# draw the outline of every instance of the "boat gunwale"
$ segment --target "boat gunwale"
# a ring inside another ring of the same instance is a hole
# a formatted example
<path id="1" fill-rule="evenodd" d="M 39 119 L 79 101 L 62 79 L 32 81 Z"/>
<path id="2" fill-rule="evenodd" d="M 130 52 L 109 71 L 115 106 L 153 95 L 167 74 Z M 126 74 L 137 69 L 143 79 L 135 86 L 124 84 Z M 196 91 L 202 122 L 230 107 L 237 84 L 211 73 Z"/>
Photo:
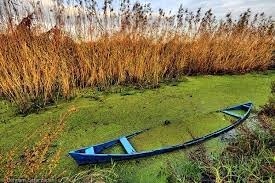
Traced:
<path id="1" fill-rule="evenodd" d="M 185 142 L 182 144 L 178 144 L 160 148 L 158 149 L 146 151 L 137 152 L 130 154 L 91 154 L 76 152 L 79 151 L 84 150 L 91 147 L 98 147 L 107 143 L 117 141 L 122 137 L 131 138 L 150 129 L 147 129 L 139 131 L 127 136 L 122 136 L 116 139 L 107 142 L 84 148 L 69 152 L 70 156 L 72 154 L 81 156 L 86 157 L 110 157 L 108 156 L 117 157 L 128 157 L 140 155 L 145 154 L 143 155 L 154 153 L 158 154 L 158 152 L 165 151 L 162 153 L 174 151 L 180 149 L 188 148 L 189 147 L 203 143 L 211 139 L 216 138 L 232 130 L 244 122 L 249 116 L 252 110 L 253 104 L 252 102 L 246 102 L 248 103 L 241 104 L 231 107 L 226 108 L 222 110 L 216 111 L 218 112 L 222 112 L 226 110 L 231 110 L 235 108 L 240 107 L 245 105 L 249 105 L 249 107 L 244 115 L 240 118 L 230 125 L 218 130 L 208 134 L 189 141 Z M 119 142 L 115 142 L 114 145 L 118 143 Z"/>

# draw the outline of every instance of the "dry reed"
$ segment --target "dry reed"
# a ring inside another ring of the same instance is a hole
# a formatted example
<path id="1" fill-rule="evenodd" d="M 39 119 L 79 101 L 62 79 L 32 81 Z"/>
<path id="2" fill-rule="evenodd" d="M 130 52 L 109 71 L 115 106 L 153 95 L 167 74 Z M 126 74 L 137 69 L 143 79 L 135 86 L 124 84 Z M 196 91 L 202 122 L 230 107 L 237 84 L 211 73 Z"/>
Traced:
<path id="1" fill-rule="evenodd" d="M 43 4 L 32 4 L 32 13 L 20 19 L 20 12 L 11 4 L 7 3 L 0 17 L 6 17 L 6 25 L 0 36 L 1 41 L 0 50 L 0 96 L 17 104 L 21 113 L 25 113 L 31 110 L 40 108 L 55 101 L 60 97 L 68 98 L 72 96 L 75 88 L 94 87 L 104 88 L 113 85 L 120 85 L 131 84 L 139 86 L 157 86 L 161 80 L 175 78 L 185 75 L 202 74 L 234 74 L 265 70 L 273 66 L 272 53 L 275 48 L 274 34 L 275 35 L 274 23 L 270 17 L 266 17 L 263 13 L 254 15 L 248 10 L 235 20 L 229 12 L 224 19 L 218 21 L 210 9 L 203 14 L 200 8 L 196 13 L 186 10 L 181 6 L 175 15 L 167 14 L 161 8 L 158 14 L 152 11 L 149 4 L 132 3 L 127 0 L 122 1 L 119 10 L 115 11 L 112 2 L 106 0 L 102 12 L 98 7 L 96 1 L 83 1 L 79 0 L 77 4 L 68 4 L 76 10 L 74 15 L 67 15 L 64 1 L 54 1 L 54 8 L 49 12 L 53 14 L 54 24 L 49 30 L 45 18 L 47 14 L 43 10 Z M 17 23 L 10 18 L 17 13 Z"/>

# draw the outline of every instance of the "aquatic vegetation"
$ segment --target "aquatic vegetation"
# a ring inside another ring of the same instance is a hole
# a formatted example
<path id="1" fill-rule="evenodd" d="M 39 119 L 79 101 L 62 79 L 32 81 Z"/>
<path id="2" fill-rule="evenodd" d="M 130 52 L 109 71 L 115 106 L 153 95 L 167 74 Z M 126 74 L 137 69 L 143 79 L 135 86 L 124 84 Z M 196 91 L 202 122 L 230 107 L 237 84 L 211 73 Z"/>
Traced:
<path id="1" fill-rule="evenodd" d="M 52 150 L 53 144 L 64 130 L 66 120 L 72 113 L 76 111 L 75 107 L 70 109 L 60 117 L 59 121 L 53 125 L 49 125 L 49 123 L 43 124 L 42 128 L 34 131 L 26 136 L 23 141 L 12 148 L 5 154 L 1 155 L 3 156 L 0 162 L 1 169 L 0 173 L 4 175 L 4 182 L 10 182 L 15 177 L 19 177 L 23 179 L 28 180 L 41 176 L 40 178 L 52 178 L 52 174 L 58 163 L 60 159 L 61 149 Z M 34 136 L 39 136 L 37 141 L 36 137 Z M 25 145 L 29 143 L 32 145 Z M 44 164 L 47 163 L 47 166 Z"/>
<path id="2" fill-rule="evenodd" d="M 274 146 L 275 142 L 274 137 L 275 128 L 274 117 L 271 117 L 269 112 L 265 115 L 266 108 L 270 104 L 266 104 L 259 113 L 257 123 L 255 123 L 253 128 L 243 124 L 238 130 L 237 136 L 229 141 L 221 153 L 209 154 L 206 150 L 204 146 L 200 146 L 188 153 L 189 163 L 183 162 L 171 161 L 169 172 L 171 172 L 169 179 L 175 180 L 178 182 L 249 182 L 271 182 L 275 179 L 274 150 Z M 272 97 L 274 94 L 274 83 L 272 83 Z M 196 171 L 195 176 L 189 176 L 194 174 L 191 174 Z"/>
<path id="3" fill-rule="evenodd" d="M 172 161 L 170 163 L 170 167 L 169 171 L 171 174 L 168 180 L 174 180 L 174 182 L 269 182 L 274 180 L 275 171 L 274 160 L 274 133 L 260 126 L 253 130 L 246 127 L 247 126 L 243 126 L 239 129 L 238 136 L 230 141 L 224 150 L 219 154 L 215 153 L 210 155 L 207 151 L 200 150 L 201 147 L 191 151 L 188 155 L 189 159 L 182 162 Z M 272 122 L 270 121 L 269 125 L 272 126 Z"/>
<path id="4" fill-rule="evenodd" d="M 269 86 L 275 78 L 274 71 L 267 74 L 249 74 L 234 76 L 227 75 L 223 76 L 187 76 L 183 82 L 179 82 L 176 86 L 163 83 L 159 88 L 142 90 L 131 88 L 114 87 L 107 91 L 96 91 L 89 89 L 79 91 L 79 97 L 67 102 L 63 101 L 42 111 L 24 116 L 16 114 L 15 108 L 7 102 L 0 102 L 0 119 L 6 120 L 0 126 L 1 139 L 0 146 L 1 164 L 5 165 L 7 152 L 18 146 L 20 150 L 15 151 L 12 159 L 18 160 L 20 156 L 24 154 L 24 146 L 31 150 L 44 136 L 50 127 L 58 127 L 60 117 L 74 106 L 78 109 L 66 121 L 65 128 L 50 145 L 46 158 L 37 172 L 37 177 L 47 176 L 51 167 L 55 167 L 49 177 L 57 178 L 70 177 L 87 171 L 91 174 L 98 172 L 106 172 L 111 169 L 112 165 L 89 166 L 81 168 L 77 167 L 72 159 L 68 156 L 68 152 L 79 147 L 83 147 L 103 142 L 134 131 L 150 127 L 156 127 L 151 131 L 142 135 L 132 142 L 138 151 L 147 150 L 180 143 L 216 130 L 230 124 L 230 120 L 226 118 L 221 114 L 212 111 L 241 102 L 253 101 L 257 110 L 268 101 L 270 91 Z M 111 174 L 116 174 L 118 182 L 154 182 L 154 179 L 164 183 L 172 173 L 166 172 L 169 168 L 167 163 L 178 159 L 180 163 L 187 159 L 180 158 L 190 151 L 186 150 L 142 160 L 117 163 Z M 221 151 L 221 144 L 218 139 L 205 144 L 208 151 L 213 152 Z M 0 177 L 4 177 L 4 169 L 0 169 Z M 121 95 L 120 91 L 129 93 L 133 95 Z M 56 165 L 52 159 L 60 157 Z M 14 177 L 23 177 L 17 174 L 15 170 Z M 170 125 L 162 125 L 169 121 Z M 93 95 L 100 99 L 95 100 Z M 60 149 L 60 155 L 57 154 Z"/>

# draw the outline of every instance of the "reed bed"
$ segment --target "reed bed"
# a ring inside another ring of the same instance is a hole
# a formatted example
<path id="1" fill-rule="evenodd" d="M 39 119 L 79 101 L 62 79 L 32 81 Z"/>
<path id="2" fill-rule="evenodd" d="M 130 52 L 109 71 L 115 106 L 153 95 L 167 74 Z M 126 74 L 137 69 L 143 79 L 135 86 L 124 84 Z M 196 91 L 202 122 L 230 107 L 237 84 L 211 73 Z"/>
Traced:
<path id="1" fill-rule="evenodd" d="M 68 99 L 73 96 L 75 90 L 88 87 L 97 87 L 103 89 L 112 85 L 134 85 L 140 87 L 157 86 L 164 79 L 174 79 L 184 75 L 209 74 L 240 74 L 255 71 L 264 71 L 275 65 L 272 56 L 275 46 L 275 28 L 271 17 L 266 17 L 264 13 L 254 14 L 249 10 L 240 15 L 237 19 L 233 19 L 230 13 L 226 14 L 224 18 L 219 20 L 213 14 L 211 10 L 203 12 L 200 8 L 195 12 L 189 11 L 181 6 L 176 14 L 168 13 L 161 9 L 157 12 L 153 12 L 150 5 L 131 2 L 123 0 L 118 9 L 114 9 L 113 1 L 105 0 L 102 8 L 98 7 L 96 1 L 77 1 L 73 2 L 53 1 L 53 8 L 49 11 L 39 2 L 31 1 L 30 8 L 25 11 L 17 9 L 11 0 L 5 0 L 4 7 L 0 11 L 3 23 L 0 35 L 0 96 L 15 103 L 19 108 L 20 112 L 24 113 L 43 107 L 48 104 L 56 101 L 60 97 Z M 66 12 L 71 8 L 70 13 Z"/>

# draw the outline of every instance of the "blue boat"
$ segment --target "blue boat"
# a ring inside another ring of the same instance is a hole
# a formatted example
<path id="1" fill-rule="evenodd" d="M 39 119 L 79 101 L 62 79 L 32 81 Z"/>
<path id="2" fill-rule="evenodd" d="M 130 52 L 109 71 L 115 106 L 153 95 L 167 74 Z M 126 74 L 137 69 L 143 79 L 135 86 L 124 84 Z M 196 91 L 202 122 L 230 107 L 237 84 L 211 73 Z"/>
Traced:
<path id="1" fill-rule="evenodd" d="M 140 158 L 143 158 L 175 151 L 181 149 L 183 149 L 200 144 L 204 142 L 217 137 L 230 131 L 235 128 L 246 120 L 249 116 L 251 112 L 253 105 L 251 102 L 243 104 L 231 107 L 218 111 L 230 116 L 235 117 L 236 121 L 230 125 L 226 127 L 209 134 L 192 140 L 181 144 L 171 146 L 149 151 L 137 152 L 128 140 L 150 129 L 144 129 L 146 130 L 139 131 L 127 136 L 123 136 L 119 138 L 100 144 L 76 150 L 69 152 L 69 155 L 75 160 L 78 165 L 95 164 L 102 163 L 106 163 L 114 161 L 128 160 Z M 103 151 L 114 146 L 120 143 L 124 148 L 126 154 L 104 154 Z M 241 113 L 237 111 L 243 111 Z"/>

